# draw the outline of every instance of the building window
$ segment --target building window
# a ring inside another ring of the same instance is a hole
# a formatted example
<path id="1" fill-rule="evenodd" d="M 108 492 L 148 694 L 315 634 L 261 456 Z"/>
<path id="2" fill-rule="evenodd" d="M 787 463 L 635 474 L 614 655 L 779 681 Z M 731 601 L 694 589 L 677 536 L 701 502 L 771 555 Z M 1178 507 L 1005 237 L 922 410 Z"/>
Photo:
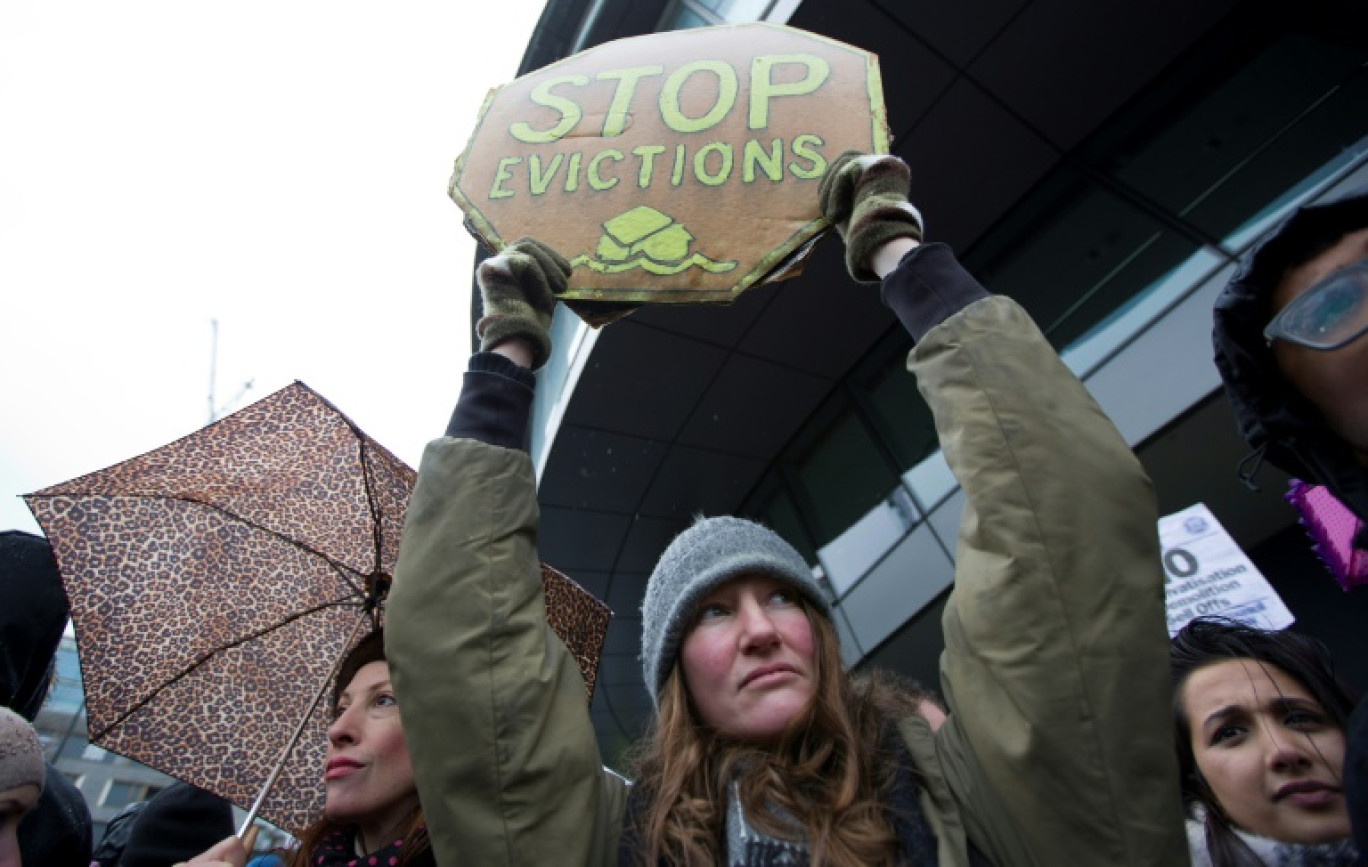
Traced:
<path id="1" fill-rule="evenodd" d="M 904 472 L 915 467 L 938 449 L 938 439 L 930 409 L 921 396 L 914 377 L 907 371 L 907 356 L 912 347 L 912 341 L 902 328 L 894 328 L 849 376 L 852 400 L 861 413 L 872 434 L 891 457 L 898 471 Z"/>
<path id="2" fill-rule="evenodd" d="M 88 743 L 82 732 L 74 731 L 62 741 L 59 758 L 68 759 L 83 759 Z"/>
<path id="3" fill-rule="evenodd" d="M 61 641 L 56 658 L 55 670 L 52 686 L 44 705 L 44 709 L 63 713 L 74 714 L 79 712 L 84 700 L 79 661 L 74 640 L 65 636 Z"/>
<path id="4" fill-rule="evenodd" d="M 1057 349 L 1064 350 L 1142 296 L 1203 249 L 1233 260 L 1250 237 L 1244 229 L 1270 213 L 1312 195 L 1321 183 L 1368 157 L 1368 49 L 1308 28 L 1301 33 L 1280 18 L 1278 22 L 1249 22 L 1214 35 L 1147 89 L 1133 104 L 1086 140 L 963 256 L 964 263 L 990 290 L 1011 296 L 1028 310 Z"/>
<path id="5" fill-rule="evenodd" d="M 728 23 L 736 23 L 766 20 L 778 4 L 775 0 L 675 0 L 666 9 L 657 28 L 661 31 L 685 29 Z"/>

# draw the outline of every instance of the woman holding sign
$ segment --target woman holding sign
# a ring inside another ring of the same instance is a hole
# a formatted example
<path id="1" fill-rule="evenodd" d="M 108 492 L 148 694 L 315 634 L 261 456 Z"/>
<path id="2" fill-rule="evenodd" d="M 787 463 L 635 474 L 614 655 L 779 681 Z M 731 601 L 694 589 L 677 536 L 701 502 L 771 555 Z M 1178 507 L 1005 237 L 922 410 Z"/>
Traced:
<path id="1" fill-rule="evenodd" d="M 1279 864 L 1349 865 L 1357 863 L 1344 791 L 1345 731 L 1355 700 L 1335 675 L 1328 653 L 1319 642 L 1296 633 L 1259 630 L 1230 620 L 1200 618 L 1190 622 L 1174 636 L 1171 649 L 1174 689 L 1174 720 L 1184 795 L 1190 815 L 1187 829 L 1195 867 Z"/>
<path id="2" fill-rule="evenodd" d="M 479 268 L 486 315 L 448 436 L 429 445 L 412 500 L 390 606 L 389 650 L 420 791 L 439 862 L 533 864 L 781 863 L 874 864 L 1176 864 L 1186 858 L 1173 752 L 1166 736 L 1166 634 L 1153 501 L 1148 479 L 1118 433 L 1019 307 L 982 289 L 941 244 L 921 245 L 921 218 L 906 198 L 908 168 L 897 158 L 847 155 L 833 164 L 821 184 L 822 211 L 847 241 L 847 265 L 857 280 L 883 279 L 883 297 L 917 342 L 908 363 L 936 417 L 942 447 L 967 496 L 957 556 L 956 588 L 945 606 L 942 680 L 950 717 L 935 731 L 891 687 L 857 687 L 844 672 L 827 602 L 802 557 L 776 534 L 748 521 L 719 517 L 697 523 L 672 542 L 649 579 L 643 609 L 643 674 L 658 712 L 632 786 L 602 769 L 575 662 L 544 627 L 536 551 L 537 511 L 532 465 L 522 450 L 536 369 L 550 353 L 546 327 L 569 264 L 536 242 L 519 242 Z"/>

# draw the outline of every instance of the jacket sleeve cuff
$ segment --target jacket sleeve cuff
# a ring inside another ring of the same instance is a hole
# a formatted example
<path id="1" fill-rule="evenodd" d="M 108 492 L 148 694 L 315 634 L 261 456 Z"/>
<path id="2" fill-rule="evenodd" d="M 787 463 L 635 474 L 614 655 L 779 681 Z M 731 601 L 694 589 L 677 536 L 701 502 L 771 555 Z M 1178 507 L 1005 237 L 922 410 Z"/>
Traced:
<path id="1" fill-rule="evenodd" d="M 934 327 L 977 300 L 988 297 L 989 293 L 958 262 L 948 246 L 942 243 L 931 243 L 917 246 L 903 257 L 896 268 L 883 279 L 881 291 L 882 300 L 894 313 L 915 341 L 919 341 Z"/>
<path id="2" fill-rule="evenodd" d="M 487 444 L 525 451 L 536 379 L 532 372 L 494 352 L 478 352 L 471 357 L 457 404 L 446 429 L 447 437 L 479 440 Z"/>

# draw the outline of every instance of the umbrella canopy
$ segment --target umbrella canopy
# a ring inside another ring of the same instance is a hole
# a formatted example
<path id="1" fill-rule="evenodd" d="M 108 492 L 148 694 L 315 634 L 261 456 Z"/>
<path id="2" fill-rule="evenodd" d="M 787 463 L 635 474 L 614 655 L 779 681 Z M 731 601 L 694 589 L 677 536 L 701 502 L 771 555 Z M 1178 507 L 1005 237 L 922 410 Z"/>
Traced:
<path id="1" fill-rule="evenodd" d="M 282 828 L 299 830 L 316 818 L 322 807 L 327 707 L 315 701 L 338 661 L 367 630 L 358 628 L 362 618 L 380 624 L 415 473 L 313 390 L 298 382 L 171 445 L 25 497 L 54 549 L 71 607 L 86 695 L 90 741 L 249 808 L 279 765 L 279 776 L 260 805 L 260 815 Z M 549 620 L 578 659 L 590 692 L 610 612 L 590 594 L 554 570 L 546 569 Z M 303 735 L 282 758 L 296 729 Z"/>

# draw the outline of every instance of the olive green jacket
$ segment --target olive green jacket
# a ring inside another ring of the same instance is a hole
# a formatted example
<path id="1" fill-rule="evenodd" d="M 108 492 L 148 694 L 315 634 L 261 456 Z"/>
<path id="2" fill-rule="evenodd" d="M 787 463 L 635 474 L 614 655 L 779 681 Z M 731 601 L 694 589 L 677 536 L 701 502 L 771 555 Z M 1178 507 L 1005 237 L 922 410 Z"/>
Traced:
<path id="1" fill-rule="evenodd" d="M 1002 296 L 974 302 L 929 331 L 913 350 L 908 363 L 934 413 L 944 453 L 967 495 L 956 556 L 956 586 L 945 606 L 942 685 L 952 715 L 935 735 L 919 717 L 898 726 L 925 781 L 921 801 L 938 840 L 941 865 L 966 864 L 966 834 L 996 865 L 1176 865 L 1188 862 L 1169 715 L 1167 644 L 1154 500 L 1148 479 L 1117 431 L 1018 306 Z M 526 453 L 448 437 L 428 445 L 412 499 L 388 613 L 388 654 L 431 838 L 440 865 L 615 865 L 627 790 L 623 780 L 603 770 L 576 665 L 545 623 L 536 545 L 538 518 L 532 465 Z"/>

